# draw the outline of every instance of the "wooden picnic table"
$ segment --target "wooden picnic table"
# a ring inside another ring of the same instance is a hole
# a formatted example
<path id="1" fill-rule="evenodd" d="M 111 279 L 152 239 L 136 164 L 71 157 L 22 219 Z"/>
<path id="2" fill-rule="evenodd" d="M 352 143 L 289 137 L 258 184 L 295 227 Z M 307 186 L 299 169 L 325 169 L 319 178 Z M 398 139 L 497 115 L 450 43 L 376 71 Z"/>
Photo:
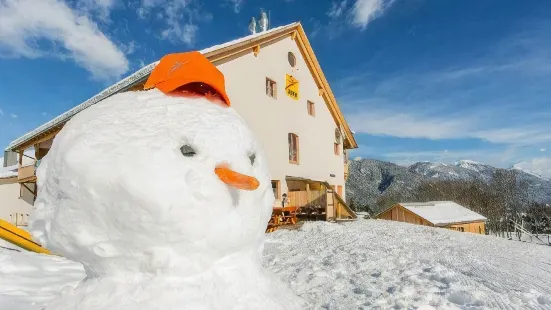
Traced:
<path id="1" fill-rule="evenodd" d="M 268 224 L 267 232 L 271 232 L 275 230 L 280 226 L 285 225 L 290 225 L 297 224 L 298 220 L 296 215 L 299 208 L 300 207 L 291 206 L 287 207 L 274 207 L 272 212 L 272 216 Z"/>

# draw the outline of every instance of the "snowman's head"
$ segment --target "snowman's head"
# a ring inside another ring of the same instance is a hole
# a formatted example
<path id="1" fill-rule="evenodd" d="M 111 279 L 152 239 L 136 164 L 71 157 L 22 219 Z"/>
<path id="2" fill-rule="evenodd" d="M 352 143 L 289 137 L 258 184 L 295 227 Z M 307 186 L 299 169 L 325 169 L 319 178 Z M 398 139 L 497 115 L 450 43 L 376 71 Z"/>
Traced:
<path id="1" fill-rule="evenodd" d="M 91 274 L 110 274 L 127 271 L 196 273 L 208 268 L 218 260 L 241 254 L 257 255 L 271 212 L 274 199 L 266 159 L 260 145 L 241 117 L 231 108 L 213 103 L 203 98 L 192 99 L 169 97 L 154 89 L 149 91 L 118 94 L 80 113 L 68 122 L 55 139 L 51 149 L 40 165 L 37 172 L 39 192 L 31 225 L 33 236 L 54 252 L 83 263 Z"/>

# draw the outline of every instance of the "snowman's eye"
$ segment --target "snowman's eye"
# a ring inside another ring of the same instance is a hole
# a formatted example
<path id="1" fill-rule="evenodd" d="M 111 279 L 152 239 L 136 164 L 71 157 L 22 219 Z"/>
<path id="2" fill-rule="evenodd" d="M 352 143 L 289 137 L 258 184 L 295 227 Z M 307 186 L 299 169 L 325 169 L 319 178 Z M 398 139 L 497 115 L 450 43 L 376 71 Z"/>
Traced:
<path id="1" fill-rule="evenodd" d="M 181 153 L 185 156 L 188 157 L 192 157 L 197 154 L 196 153 L 195 151 L 191 146 L 187 145 L 183 145 L 180 149 Z"/>
<path id="2" fill-rule="evenodd" d="M 254 164 L 256 158 L 256 155 L 254 154 L 250 155 L 249 157 L 251 164 L 251 165 L 255 165 Z"/>

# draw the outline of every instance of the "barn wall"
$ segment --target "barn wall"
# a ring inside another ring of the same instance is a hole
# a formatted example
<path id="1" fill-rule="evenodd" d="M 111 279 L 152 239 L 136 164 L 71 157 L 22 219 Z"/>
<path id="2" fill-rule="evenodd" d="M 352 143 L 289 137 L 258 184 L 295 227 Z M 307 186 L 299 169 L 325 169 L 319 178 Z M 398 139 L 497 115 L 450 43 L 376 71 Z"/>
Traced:
<path id="1" fill-rule="evenodd" d="M 395 205 L 390 209 L 379 215 L 377 218 L 381 219 L 390 220 L 415 224 L 427 226 L 433 226 L 431 223 L 399 205 Z"/>
<path id="2" fill-rule="evenodd" d="M 457 224 L 446 226 L 445 228 L 458 231 L 469 232 L 479 234 L 485 234 L 485 223 L 483 222 L 475 222 L 471 223 Z"/>

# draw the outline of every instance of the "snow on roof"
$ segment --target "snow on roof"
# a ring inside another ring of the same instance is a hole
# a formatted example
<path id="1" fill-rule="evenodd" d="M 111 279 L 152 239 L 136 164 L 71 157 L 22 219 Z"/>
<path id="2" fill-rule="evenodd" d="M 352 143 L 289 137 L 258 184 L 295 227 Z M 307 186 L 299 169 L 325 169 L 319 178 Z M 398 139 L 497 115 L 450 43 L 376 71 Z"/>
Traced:
<path id="1" fill-rule="evenodd" d="M 0 167 L 0 179 L 9 178 L 13 177 L 18 175 L 18 165 L 11 165 L 13 166 L 4 167 Z"/>
<path id="2" fill-rule="evenodd" d="M 298 25 L 298 23 L 296 22 L 290 24 L 273 28 L 270 29 L 264 32 L 261 32 L 253 34 L 243 37 L 221 44 L 209 47 L 201 50 L 200 53 L 204 54 L 230 46 L 256 38 L 285 28 L 292 27 Z"/>
<path id="3" fill-rule="evenodd" d="M 413 203 L 399 203 L 401 206 L 427 220 L 433 224 L 439 226 L 456 223 L 482 221 L 488 220 L 483 216 L 469 209 L 451 201 L 433 201 L 435 202 Z"/>
<path id="4" fill-rule="evenodd" d="M 149 74 L 155 67 L 159 61 L 156 61 L 142 68 L 120 81 L 110 86 L 94 96 L 66 112 L 53 119 L 13 141 L 8 146 L 5 150 L 10 150 L 22 143 L 47 130 L 63 123 L 81 111 L 99 102 L 108 97 L 126 89 L 131 86 L 136 82 L 149 75 Z M 205 54 L 233 45 L 263 36 L 276 31 L 293 27 L 300 23 L 296 22 L 290 24 L 270 29 L 266 31 L 253 34 L 243 37 L 221 44 L 213 46 L 200 50 L 200 53 Z"/>

